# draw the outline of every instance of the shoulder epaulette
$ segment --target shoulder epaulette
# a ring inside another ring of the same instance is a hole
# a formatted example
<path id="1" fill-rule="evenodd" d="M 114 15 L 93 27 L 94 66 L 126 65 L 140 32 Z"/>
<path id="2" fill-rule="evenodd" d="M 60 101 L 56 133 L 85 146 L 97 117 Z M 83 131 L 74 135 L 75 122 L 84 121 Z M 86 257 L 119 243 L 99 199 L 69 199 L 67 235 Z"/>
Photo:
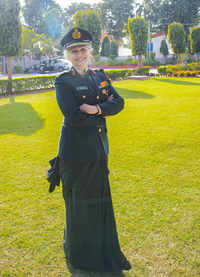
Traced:
<path id="1" fill-rule="evenodd" d="M 56 75 L 56 77 L 59 77 L 63 75 L 68 74 L 72 72 L 72 68 L 69 68 L 69 70 L 66 70 L 61 72 Z"/>
<path id="2" fill-rule="evenodd" d="M 101 71 L 108 82 L 111 83 L 111 81 L 109 77 L 104 70 L 105 69 L 99 69 L 99 71 Z"/>
<path id="3" fill-rule="evenodd" d="M 96 75 L 96 70 L 90 69 L 91 72 L 95 75 Z"/>

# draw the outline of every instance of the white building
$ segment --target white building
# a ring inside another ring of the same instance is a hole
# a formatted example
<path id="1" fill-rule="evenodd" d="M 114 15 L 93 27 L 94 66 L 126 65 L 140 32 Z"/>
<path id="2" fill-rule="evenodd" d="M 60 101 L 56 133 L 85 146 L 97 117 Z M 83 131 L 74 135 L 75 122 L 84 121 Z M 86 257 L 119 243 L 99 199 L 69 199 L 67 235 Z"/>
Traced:
<path id="1" fill-rule="evenodd" d="M 152 37 L 153 49 L 152 49 L 155 54 L 155 59 L 159 61 L 163 61 L 164 59 L 164 58 L 160 51 L 161 44 L 162 40 L 166 40 L 167 46 L 168 44 L 169 56 L 172 56 L 173 54 L 173 52 L 170 46 L 169 40 L 168 39 L 165 35 L 165 34 L 161 32 L 159 33 L 153 34 Z"/>
<path id="2" fill-rule="evenodd" d="M 173 52 L 170 46 L 168 38 L 166 37 L 164 33 L 160 32 L 160 33 L 153 34 L 152 37 L 151 44 L 152 42 L 152 48 L 151 50 L 154 54 L 155 52 L 155 59 L 162 62 L 162 61 L 166 60 L 165 59 L 161 53 L 160 50 L 162 40 L 166 40 L 167 46 L 168 44 L 169 53 L 168 57 L 171 57 L 173 54 Z M 132 55 L 131 49 L 128 47 L 120 46 L 119 49 L 119 55 L 118 59 L 122 59 L 127 57 L 127 56 L 131 57 Z M 130 42 L 130 40 L 128 44 L 127 40 L 129 40 L 129 38 L 125 38 L 123 39 L 126 45 L 131 43 Z M 134 56 L 133 58 L 135 58 Z"/>

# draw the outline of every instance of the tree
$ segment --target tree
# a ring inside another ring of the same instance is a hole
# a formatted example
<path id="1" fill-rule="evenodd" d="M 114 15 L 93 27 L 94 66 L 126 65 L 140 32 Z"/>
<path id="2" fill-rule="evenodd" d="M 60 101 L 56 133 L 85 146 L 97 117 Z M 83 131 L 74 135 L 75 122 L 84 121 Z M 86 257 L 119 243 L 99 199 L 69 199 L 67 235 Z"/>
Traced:
<path id="1" fill-rule="evenodd" d="M 24 11 L 24 17 L 27 24 L 30 28 L 34 30 L 37 34 L 45 33 L 45 24 L 43 14 L 43 6 L 42 1 L 38 0 L 25 0 L 25 5 L 23 9 Z"/>
<path id="2" fill-rule="evenodd" d="M 8 73 L 8 86 L 7 90 L 8 94 L 12 94 L 12 78 L 11 61 L 11 57 L 16 56 L 20 52 L 21 46 L 21 32 L 20 11 L 20 5 L 18 0 L 11 0 L 3 1 L 5 0 L 0 0 L 0 28 L 1 32 L 0 39 L 0 56 L 6 56 Z"/>
<path id="3" fill-rule="evenodd" d="M 127 31 L 123 31 L 126 29 L 127 25 L 127 19 L 133 16 L 133 12 L 134 4 L 135 0 L 103 0 L 103 1 L 100 7 L 101 7 L 101 16 L 103 27 L 108 33 L 113 35 L 115 39 L 119 40 L 120 38 L 124 36 Z"/>
<path id="4" fill-rule="evenodd" d="M 197 63 L 199 60 L 198 52 L 200 52 L 200 27 L 193 27 L 190 31 L 190 37 L 189 35 L 190 41 L 190 46 L 192 53 L 195 53 L 196 55 Z"/>
<path id="5" fill-rule="evenodd" d="M 104 38 L 102 43 L 101 56 L 108 57 L 110 56 L 110 41 L 108 36 L 106 35 Z"/>
<path id="6" fill-rule="evenodd" d="M 178 22 L 183 24 L 186 34 L 190 33 L 189 32 L 190 27 L 194 26 L 197 24 L 199 16 L 200 10 L 200 1 L 198 0 L 166 0 L 168 1 L 163 1 L 162 6 L 161 4 L 159 16 L 160 18 L 158 22 L 160 26 L 161 25 L 162 29 L 166 31 L 169 24 L 173 22 Z"/>
<path id="7" fill-rule="evenodd" d="M 24 26 L 22 24 L 22 31 L 21 35 L 22 43 L 22 55 L 24 50 L 26 52 L 27 50 L 31 52 L 31 49 L 35 46 L 33 45 L 40 41 L 41 37 L 42 36 L 34 32 L 35 31 L 29 28 L 30 27 Z"/>
<path id="8" fill-rule="evenodd" d="M 47 10 L 45 14 L 45 32 L 47 36 L 51 38 L 56 39 L 60 37 L 62 31 L 62 27 L 63 23 L 61 10 L 57 5 L 53 7 L 50 8 L 52 9 Z"/>
<path id="9" fill-rule="evenodd" d="M 198 0 L 143 0 L 143 2 L 137 6 L 136 12 L 137 16 L 142 16 L 150 22 L 151 30 L 156 31 L 164 31 L 167 35 L 168 29 L 168 25 L 175 21 L 182 23 L 184 26 L 187 35 L 189 32 L 189 28 L 196 25 L 200 16 L 200 1 Z"/>
<path id="10" fill-rule="evenodd" d="M 24 17 L 27 24 L 35 33 L 41 34 L 43 33 L 50 37 L 55 38 L 59 37 L 61 32 L 61 28 L 63 23 L 62 20 L 62 14 L 60 6 L 56 4 L 55 0 L 25 0 L 24 13 Z"/>
<path id="11" fill-rule="evenodd" d="M 110 56 L 113 57 L 117 57 L 118 55 L 118 43 L 116 41 L 112 40 L 110 44 Z"/>
<path id="12" fill-rule="evenodd" d="M 160 51 L 165 58 L 166 60 L 166 56 L 167 57 L 169 53 L 168 46 L 166 42 L 166 40 L 162 40 L 161 42 Z"/>
<path id="13" fill-rule="evenodd" d="M 88 31 L 92 35 L 93 39 L 92 43 L 94 55 L 97 55 L 99 52 L 100 45 L 101 31 L 101 20 L 98 14 L 95 10 L 80 10 L 75 14 L 74 18 L 75 26 L 78 27 L 82 28 Z"/>
<path id="14" fill-rule="evenodd" d="M 136 11 L 136 15 L 138 16 L 142 16 L 143 17 L 149 22 L 151 30 L 157 31 L 159 28 L 158 24 L 159 20 L 162 16 L 161 12 L 160 12 L 162 5 L 162 0 L 143 0 L 143 2 L 142 3 L 137 5 Z"/>
<path id="15" fill-rule="evenodd" d="M 184 27 L 181 23 L 173 22 L 168 27 L 168 35 L 171 46 L 174 52 L 178 57 L 178 61 L 180 64 L 181 60 L 181 54 L 184 54 L 186 50 L 186 43 Z"/>
<path id="16" fill-rule="evenodd" d="M 138 17 L 135 18 L 132 18 L 128 20 L 128 27 L 131 43 L 132 54 L 134 55 L 138 55 L 139 57 L 139 66 L 143 65 L 142 64 L 142 55 L 145 55 L 146 53 L 147 48 L 148 32 L 148 25 L 144 18 Z"/>
<path id="17" fill-rule="evenodd" d="M 92 9 L 92 6 L 90 4 L 79 2 L 81 3 L 79 3 L 74 2 L 70 4 L 69 7 L 66 8 L 63 13 L 63 20 L 64 28 L 66 33 L 71 29 L 73 28 L 74 24 L 74 15 L 80 10 L 87 10 Z"/>
<path id="18" fill-rule="evenodd" d="M 31 29 L 26 26 L 22 26 L 22 49 L 21 54 L 30 52 L 28 53 L 32 55 L 33 55 L 39 59 L 40 59 L 41 56 L 47 54 L 54 54 L 55 50 L 53 46 L 56 44 L 54 43 L 52 39 L 48 37 L 44 34 L 38 34 L 36 33 Z"/>

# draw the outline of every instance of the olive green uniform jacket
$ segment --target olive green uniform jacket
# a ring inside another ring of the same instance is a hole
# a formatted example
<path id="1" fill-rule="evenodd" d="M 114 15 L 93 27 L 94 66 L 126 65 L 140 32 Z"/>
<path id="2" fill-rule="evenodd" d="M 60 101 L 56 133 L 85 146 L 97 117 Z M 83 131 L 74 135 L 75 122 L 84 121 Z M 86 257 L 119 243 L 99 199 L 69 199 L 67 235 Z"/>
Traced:
<path id="1" fill-rule="evenodd" d="M 58 154 L 59 158 L 68 161 L 89 161 L 94 160 L 98 157 L 108 155 L 109 150 L 108 147 L 108 143 L 106 123 L 106 117 L 112 115 L 119 113 L 124 108 L 124 100 L 113 87 L 103 70 L 89 70 L 83 77 L 73 68 L 68 72 L 63 72 L 55 79 L 56 96 L 58 104 L 64 116 L 61 132 Z M 102 111 L 101 115 L 89 115 L 81 111 L 79 106 L 84 103 L 93 105 L 98 104 Z M 113 95 L 113 99 L 108 101 L 109 95 Z"/>

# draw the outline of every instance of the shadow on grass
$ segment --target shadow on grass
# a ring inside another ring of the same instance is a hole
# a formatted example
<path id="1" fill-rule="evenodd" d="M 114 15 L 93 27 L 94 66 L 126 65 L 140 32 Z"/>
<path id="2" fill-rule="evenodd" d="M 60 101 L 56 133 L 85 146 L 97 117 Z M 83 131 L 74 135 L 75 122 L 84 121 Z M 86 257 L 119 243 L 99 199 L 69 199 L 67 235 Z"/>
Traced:
<path id="1" fill-rule="evenodd" d="M 150 94 L 146 94 L 148 93 L 133 90 L 129 90 L 121 88 L 117 88 L 117 91 L 119 91 L 120 95 L 126 99 L 133 99 L 137 98 L 150 99 L 156 96 Z"/>
<path id="2" fill-rule="evenodd" d="M 13 134 L 21 135 L 26 136 L 30 135 L 40 129 L 44 126 L 44 119 L 40 118 L 36 111 L 33 108 L 30 104 L 21 102 L 13 102 L 11 101 L 10 103 L 0 106 L 0 135 L 12 133 Z"/>
<path id="3" fill-rule="evenodd" d="M 186 81 L 177 80 L 161 79 L 152 79 L 155 81 L 161 82 L 174 84 L 181 85 L 192 86 L 190 85 L 196 86 L 200 86 L 200 82 L 198 83 Z"/>

